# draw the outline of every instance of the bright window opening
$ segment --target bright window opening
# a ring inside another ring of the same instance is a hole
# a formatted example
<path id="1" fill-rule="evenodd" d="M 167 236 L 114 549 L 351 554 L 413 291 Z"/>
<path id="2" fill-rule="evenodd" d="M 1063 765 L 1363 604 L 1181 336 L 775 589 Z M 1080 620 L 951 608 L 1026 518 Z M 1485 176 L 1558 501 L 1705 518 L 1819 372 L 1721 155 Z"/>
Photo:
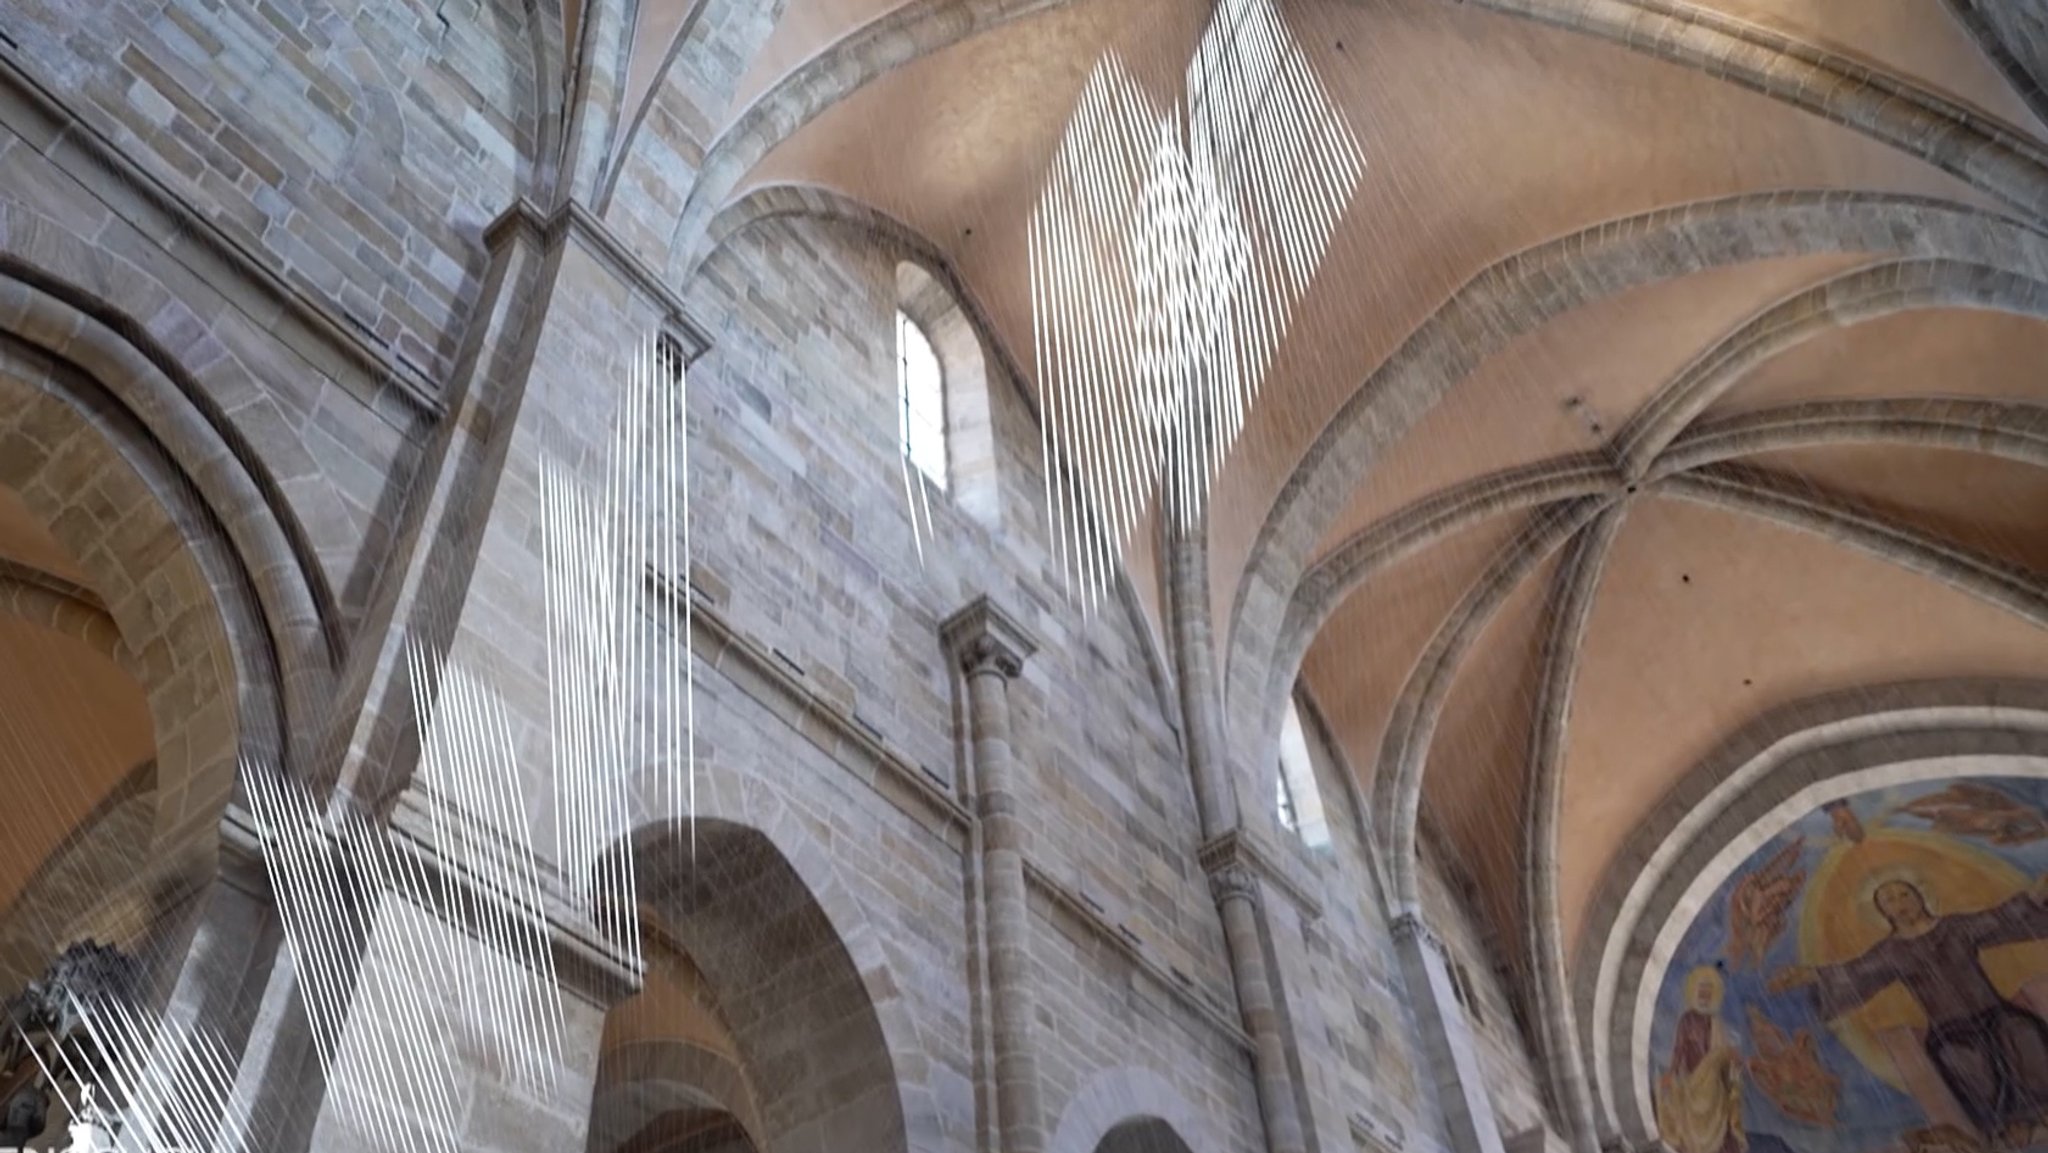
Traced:
<path id="1" fill-rule="evenodd" d="M 900 310 L 896 315 L 899 389 L 900 452 L 932 483 L 943 489 L 947 486 L 947 471 L 943 382 L 938 361 L 926 334 Z"/>
<path id="2" fill-rule="evenodd" d="M 1298 707 L 1290 702 L 1281 733 L 1279 760 L 1278 814 L 1282 825 L 1296 833 L 1311 848 L 1325 847 L 1330 843 L 1330 835 Z"/>

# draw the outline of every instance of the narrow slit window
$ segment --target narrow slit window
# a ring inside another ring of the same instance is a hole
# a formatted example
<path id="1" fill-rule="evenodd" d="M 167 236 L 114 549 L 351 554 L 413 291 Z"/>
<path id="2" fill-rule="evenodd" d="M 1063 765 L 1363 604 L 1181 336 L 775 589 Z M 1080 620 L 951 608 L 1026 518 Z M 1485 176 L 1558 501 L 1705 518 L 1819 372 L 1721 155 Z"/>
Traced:
<path id="1" fill-rule="evenodd" d="M 1280 739 L 1278 804 L 1280 824 L 1298 835 L 1310 848 L 1320 848 L 1330 844 L 1330 835 L 1307 744 L 1306 734 L 1296 705 L 1290 702 Z"/>
<path id="2" fill-rule="evenodd" d="M 922 476 L 943 490 L 947 485 L 947 469 L 943 381 L 938 360 L 924 331 L 900 310 L 895 314 L 898 358 L 900 448 L 903 456 L 918 468 Z"/>

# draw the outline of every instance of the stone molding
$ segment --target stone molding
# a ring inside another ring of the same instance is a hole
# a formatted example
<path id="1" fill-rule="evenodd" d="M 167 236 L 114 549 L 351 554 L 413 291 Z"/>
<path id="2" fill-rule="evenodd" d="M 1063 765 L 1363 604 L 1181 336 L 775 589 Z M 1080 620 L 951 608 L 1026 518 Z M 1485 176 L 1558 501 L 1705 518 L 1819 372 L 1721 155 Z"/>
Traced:
<path id="1" fill-rule="evenodd" d="M 418 890 L 433 902 L 431 910 L 450 926 L 458 924 L 449 914 L 452 905 L 496 902 L 511 885 L 501 876 L 479 874 L 444 860 L 434 846 L 434 829 L 451 827 L 491 858 L 510 859 L 514 853 L 504 832 L 447 803 L 422 782 L 415 780 L 402 795 L 381 834 L 423 872 L 427 882 Z M 644 976 L 644 963 L 638 963 L 603 939 L 589 921 L 567 900 L 568 883 L 552 866 L 542 862 L 540 880 L 552 962 L 563 987 L 597 1006 L 607 1006 L 638 991 Z"/>
<path id="2" fill-rule="evenodd" d="M 1083 926 L 1096 938 L 1113 949 L 1226 1041 L 1248 1056 L 1255 1050 L 1252 1039 L 1228 1014 L 1150 955 L 1141 943 L 1111 923 L 1084 898 L 1071 890 L 1033 860 L 1026 858 L 1023 866 L 1026 881 L 1046 896 L 1055 908 Z"/>
<path id="3" fill-rule="evenodd" d="M 1935 257 L 1891 261 L 1851 271 L 1794 293 L 1765 308 L 1708 346 L 1642 404 L 1613 438 L 1609 450 L 1629 480 L 1638 481 L 1660 465 L 1666 451 L 1704 411 L 1760 364 L 1825 332 L 1911 311 L 1948 307 L 1993 309 L 2021 316 L 2048 317 L 2048 284 L 2034 277 L 1963 260 Z"/>
<path id="4" fill-rule="evenodd" d="M 522 198 L 485 226 L 482 236 L 487 249 L 495 251 L 516 235 L 523 235 L 545 251 L 553 251 L 571 239 L 625 283 L 659 304 L 665 314 L 665 325 L 683 346 L 685 365 L 693 364 L 711 349 L 712 339 L 691 317 L 683 298 L 665 282 L 621 240 L 611 228 L 578 200 L 568 199 L 551 212 L 545 212 L 529 200 Z"/>
<path id="5" fill-rule="evenodd" d="M 0 615 L 21 619 L 77 641 L 101 655 L 117 661 L 122 659 L 119 630 L 98 596 L 80 585 L 0 556 Z"/>
<path id="6" fill-rule="evenodd" d="M 1229 699 L 1257 708 L 1257 721 L 1241 730 L 1238 756 L 1251 759 L 1275 743 L 1300 631 L 1311 624 L 1295 602 L 1317 568 L 1311 553 L 1381 448 L 1407 429 L 1484 360 L 1515 338 L 1578 306 L 1646 284 L 1769 257 L 1833 252 L 1892 252 L 1900 264 L 1974 265 L 1962 282 L 2048 281 L 2048 234 L 2019 221 L 1928 198 L 1887 194 L 1805 191 L 1737 196 L 1662 208 L 1591 227 L 1503 258 L 1468 279 L 1348 396 L 1305 451 L 1260 526 L 1233 598 L 1225 675 Z M 1580 460 L 1577 470 L 1592 476 L 1555 475 L 1553 484 L 1607 487 L 1597 476 L 1608 464 L 1600 454 Z M 1931 271 L 1873 273 L 1869 292 L 1916 283 Z M 1991 292 L 1967 284 L 1941 291 Z"/>
<path id="7" fill-rule="evenodd" d="M 649 566 L 647 577 L 663 595 L 669 613 L 681 616 L 681 596 L 689 596 L 697 659 L 719 672 L 738 689 L 786 723 L 824 753 L 958 852 L 966 852 L 967 834 L 977 821 L 972 813 L 955 795 L 882 737 L 860 724 L 846 706 L 822 694 L 764 645 L 739 629 L 693 586 L 685 591 L 674 579 Z"/>
<path id="8" fill-rule="evenodd" d="M 1435 731 L 1463 658 L 1522 581 L 1597 516 L 1610 502 L 1589 496 L 1557 507 L 1548 515 L 1539 515 L 1498 549 L 1487 568 L 1448 615 L 1418 659 L 1389 716 L 1378 763 L 1383 782 L 1374 803 L 1389 846 L 1391 900 L 1397 908 L 1421 908 L 1418 825 L 1424 775 Z"/>
<path id="9" fill-rule="evenodd" d="M 1420 913 L 1410 910 L 1395 917 L 1389 924 L 1390 935 L 1397 945 L 1419 943 L 1442 958 L 1449 959 L 1448 950 L 1441 936 L 1428 924 Z"/>
<path id="10" fill-rule="evenodd" d="M 274 271 L 267 262 L 217 226 L 184 197 L 131 158 L 106 135 L 72 111 L 67 102 L 26 71 L 12 55 L 0 51 L 0 123 L 18 132 L 29 146 L 91 188 L 134 189 L 138 199 L 111 207 L 145 234 L 188 237 L 204 252 L 200 261 L 179 253 L 179 245 L 165 244 L 161 250 L 232 301 L 253 296 L 278 307 L 292 323 L 269 325 L 273 335 L 315 364 L 329 363 L 338 355 L 357 370 L 353 381 L 343 373 L 338 380 L 376 413 L 387 412 L 386 396 L 399 401 L 416 421 L 433 424 L 445 415 L 441 384 L 376 337 L 350 323 L 335 306 L 295 286 Z M 310 352 L 308 343 L 325 347 L 327 355 Z"/>
<path id="11" fill-rule="evenodd" d="M 1212 898 L 1219 907 L 1236 900 L 1246 901 L 1256 908 L 1261 904 L 1261 894 L 1254 872 L 1245 865 L 1233 862 L 1210 870 L 1208 874 L 1208 884 Z"/>
<path id="12" fill-rule="evenodd" d="M 1050 1153 L 1095 1153 L 1111 1130 L 1127 1122 L 1142 1119 L 1155 1119 L 1171 1129 L 1192 1153 L 1210 1153 L 1211 1147 L 1204 1143 L 1211 1129 L 1166 1078 L 1145 1067 L 1124 1066 L 1098 1071 L 1072 1094 L 1059 1116 L 1046 1150 Z M 1147 1145 L 1146 1153 L 1169 1153 L 1168 1149 Z"/>
<path id="13" fill-rule="evenodd" d="M 1656 491 L 1698 503 L 1732 509 L 1804 530 L 1922 574 L 1976 598 L 1999 607 L 2039 627 L 2048 627 L 2048 579 L 2012 564 L 1952 544 L 1849 503 L 1819 496 L 1810 486 L 1772 472 L 1732 465 L 1717 465 L 1668 478 L 1659 484 Z"/>
<path id="14" fill-rule="evenodd" d="M 963 673 L 969 676 L 992 672 L 1008 680 L 1020 676 L 1025 661 L 1037 651 L 1037 642 L 1025 628 L 984 593 L 946 619 L 939 628 L 941 643 Z"/>
<path id="15" fill-rule="evenodd" d="M 1560 848 L 1568 727 L 1581 649 L 1611 548 L 1628 514 L 1628 503 L 1611 504 L 1572 545 L 1554 579 L 1548 614 L 1552 622 L 1543 639 L 1535 721 L 1529 738 L 1529 784 L 1521 850 L 1524 881 L 1524 946 L 1534 1004 L 1532 1037 L 1546 1091 L 1544 1095 L 1551 1119 L 1582 1153 L 1593 1153 L 1599 1135 L 1572 1003 L 1560 922 L 1557 863 Z"/>
<path id="16" fill-rule="evenodd" d="M 2048 156 L 2040 143 L 1999 120 L 1865 60 L 1838 54 L 1780 31 L 1686 0 L 1473 0 L 1477 6 L 1592 37 L 1729 82 L 1836 123 L 1917 158 L 2038 220 L 2048 204 Z"/>
<path id="17" fill-rule="evenodd" d="M 1197 849 L 1197 862 L 1209 876 L 1212 895 L 1219 903 L 1243 889 L 1249 890 L 1252 900 L 1260 899 L 1255 879 L 1261 875 L 1282 891 L 1296 906 L 1305 921 L 1321 919 L 1324 909 L 1322 898 L 1275 859 L 1275 855 L 1240 826 L 1207 841 Z"/>

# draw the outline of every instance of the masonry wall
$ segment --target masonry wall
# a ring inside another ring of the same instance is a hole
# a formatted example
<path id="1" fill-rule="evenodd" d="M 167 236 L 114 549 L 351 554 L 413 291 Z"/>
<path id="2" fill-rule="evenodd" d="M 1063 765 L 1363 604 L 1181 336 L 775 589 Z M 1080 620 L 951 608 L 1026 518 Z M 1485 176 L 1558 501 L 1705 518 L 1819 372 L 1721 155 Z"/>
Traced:
<path id="1" fill-rule="evenodd" d="M 1210 1104 L 1223 1132 L 1255 1117 L 1245 1053 L 1213 1036 L 1215 1027 L 1186 997 L 1234 1007 L 1214 907 L 1193 853 L 1200 836 L 1185 768 L 1131 618 L 1114 604 L 1089 620 L 1062 599 L 1042 536 L 1035 433 L 1012 382 L 990 379 L 1006 526 L 998 539 L 935 490 L 928 494 L 931 526 L 913 529 L 898 450 L 893 325 L 896 256 L 868 237 L 822 223 L 778 221 L 754 228 L 712 257 L 691 293 L 696 315 L 713 329 L 714 348 L 692 374 L 694 547 L 702 582 L 734 623 L 801 671 L 806 681 L 957 796 L 969 796 L 953 674 L 937 640 L 940 621 L 984 591 L 1036 633 L 1041 646 L 1010 691 L 1028 815 L 1030 865 L 1095 912 L 1099 928 L 1084 928 L 1042 888 L 1035 902 L 1040 977 L 1050 1109 L 1099 1069 L 1137 1063 L 1181 1084 L 1185 1098 Z M 1157 989 L 1125 953 L 1102 942 L 1099 927 L 1112 927 L 1187 994 Z M 965 959 L 931 958 L 933 974 L 966 983 Z M 751 732 L 764 760 L 793 734 Z M 954 876 L 950 894 L 910 894 L 918 903 L 961 900 L 963 877 Z"/>
<path id="2" fill-rule="evenodd" d="M 957 678 L 938 642 L 939 622 L 983 592 L 1025 623 L 1041 644 L 1010 692 L 1029 836 L 1038 1030 L 1048 1127 L 1109 1074 L 1141 1069 L 1171 1084 L 1221 1151 L 1259 1147 L 1259 1116 L 1214 905 L 1194 852 L 1202 838 L 1170 699 L 1141 623 L 1117 600 L 1088 615 L 1067 601 L 1046 540 L 1037 434 L 1021 391 L 985 356 L 989 402 L 1002 508 L 999 534 L 906 478 L 897 452 L 893 334 L 897 254 L 873 237 L 819 221 L 777 220 L 751 227 L 713 256 L 686 296 L 714 346 L 690 372 L 694 585 L 781 679 L 725 657 L 700 663 L 697 740 L 703 815 L 762 829 L 818 898 L 862 970 L 924 1148 L 974 1149 L 986 1114 L 973 855 L 962 814 L 973 793 Z M 457 517 L 463 595 L 451 609 L 454 659 L 492 675 L 535 797 L 547 762 L 537 459 L 548 446 L 587 466 L 608 434 L 613 383 L 659 311 L 577 241 L 526 254 L 508 292 L 544 287 L 500 351 L 524 381 L 451 413 L 441 407 L 489 267 L 479 230 L 525 188 L 536 131 L 533 33 L 519 4 L 408 2 L 124 5 L 116 0 L 31 0 L 0 15 L 0 27 L 88 126 L 185 199 L 277 285 L 201 243 L 114 164 L 65 138 L 65 117 L 0 84 L 0 225 L 8 254 L 108 316 L 127 316 L 206 408 L 263 486 L 341 623 L 340 659 L 387 638 L 353 633 L 393 558 L 391 544 L 431 440 L 454 425 L 498 447 L 478 525 Z M 1414 1151 L 1442 1144 L 1361 828 L 1338 767 L 1318 744 L 1316 758 L 1334 843 L 1289 865 L 1321 896 L 1320 917 L 1269 885 L 1273 946 L 1321 1150 L 1349 1150 L 1361 1115 Z M 674 163 L 627 172 L 612 217 L 643 257 L 655 262 L 729 90 L 768 27 L 758 7 L 714 0 L 684 42 L 702 84 L 665 88 L 659 113 Z M 1482 1027 L 1504 1129 L 1535 1117 L 1533 1080 L 1488 965 L 1466 960 L 1493 1003 Z M 912 770 L 922 786 L 890 777 L 817 724 L 817 708 Z M 1442 929 L 1472 959 L 1476 938 L 1454 909 Z M 523 1101 L 573 1130 L 568 1101 Z M 595 1007 L 578 1005 L 578 1027 L 595 1048 Z M 528 814 L 538 840 L 553 815 L 542 805 Z M 504 1088 L 480 1075 L 474 1101 Z"/>
<path id="3" fill-rule="evenodd" d="M 336 303 L 345 315 L 435 380 L 450 363 L 481 268 L 480 229 L 516 198 L 533 160 L 538 107 L 533 30 L 518 0 L 238 0 L 141 4 L 128 0 L 27 0 L 8 6 L 0 25 L 34 73 L 150 173 L 199 205 L 219 227 L 293 283 Z"/>
<path id="4" fill-rule="evenodd" d="M 140 343 L 197 399 L 266 492 L 316 585 L 315 596 L 332 609 L 344 635 L 353 629 L 378 577 L 422 444 L 438 417 L 435 401 L 364 362 L 378 350 L 324 329 L 251 281 L 248 271 L 196 242 L 194 232 L 127 184 L 121 169 L 80 144 L 62 112 L 40 104 L 20 85 L 0 80 L 0 222 L 6 248 L 39 285 L 118 327 L 136 324 Z"/>
<path id="5" fill-rule="evenodd" d="M 1427 914 L 1444 941 L 1448 955 L 1467 975 L 1476 1010 L 1468 1014 L 1497 1121 L 1504 1138 L 1545 1125 L 1541 1080 L 1523 1029 L 1523 1018 L 1513 1001 L 1498 959 L 1513 956 L 1514 942 L 1495 942 L 1463 888 L 1454 865 L 1443 857 L 1441 846 L 1425 838 L 1422 900 Z"/>
<path id="6" fill-rule="evenodd" d="M 1293 842 L 1319 883 L 1324 915 L 1299 929 L 1296 971 L 1288 974 L 1294 1013 L 1308 1026 L 1296 1029 L 1312 1097 L 1312 1116 L 1324 1149 L 1425 1151 L 1445 1148 L 1432 1088 L 1390 931 L 1379 878 L 1353 787 L 1345 780 L 1346 768 L 1311 704 L 1302 705 L 1305 736 L 1331 837 L 1329 846 L 1312 850 Z"/>

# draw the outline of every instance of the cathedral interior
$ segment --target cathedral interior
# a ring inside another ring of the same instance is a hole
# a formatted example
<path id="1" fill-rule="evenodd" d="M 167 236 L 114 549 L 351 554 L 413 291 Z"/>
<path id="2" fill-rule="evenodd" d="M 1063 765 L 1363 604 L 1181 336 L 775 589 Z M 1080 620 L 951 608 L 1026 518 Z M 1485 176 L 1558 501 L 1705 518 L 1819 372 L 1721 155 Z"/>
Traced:
<path id="1" fill-rule="evenodd" d="M 0 1088 L 0 1148 L 168 1153 L 1995 1153 L 2048 1147 L 2048 3 L 2043 0 L 0 0 Z"/>

